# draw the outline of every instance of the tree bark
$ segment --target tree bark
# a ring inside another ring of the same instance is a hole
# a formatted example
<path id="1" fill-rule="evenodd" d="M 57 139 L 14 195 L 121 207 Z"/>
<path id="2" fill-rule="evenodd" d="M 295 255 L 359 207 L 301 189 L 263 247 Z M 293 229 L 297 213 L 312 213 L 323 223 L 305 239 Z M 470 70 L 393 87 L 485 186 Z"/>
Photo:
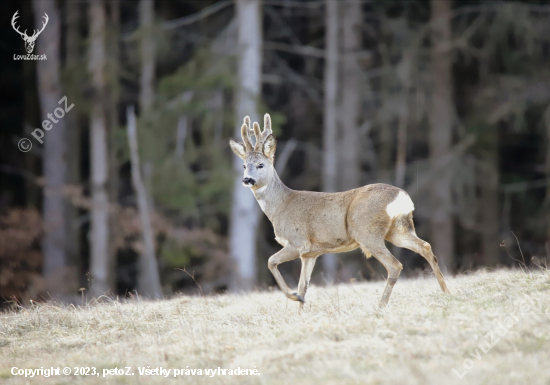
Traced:
<path id="1" fill-rule="evenodd" d="M 63 187 L 66 182 L 67 169 L 66 156 L 66 129 L 65 120 L 54 117 L 48 120 L 53 122 L 50 130 L 45 132 L 44 139 L 43 172 L 45 179 L 43 203 L 44 236 L 42 245 L 43 259 L 43 273 L 47 283 L 48 292 L 53 296 L 58 297 L 66 295 L 71 288 L 67 286 L 67 254 L 65 249 L 67 240 L 65 221 L 65 201 L 62 194 Z M 58 101 L 63 97 L 60 76 L 60 50 L 61 38 L 60 33 L 61 25 L 60 16 L 54 0 L 33 0 L 33 10 L 36 24 L 38 29 L 42 28 L 44 14 L 48 14 L 49 20 L 48 24 L 37 41 L 37 53 L 47 55 L 48 59 L 37 63 L 38 90 L 43 120 L 47 120 L 59 106 Z"/>
<path id="2" fill-rule="evenodd" d="M 81 142 L 82 128 L 80 124 L 78 110 L 74 109 L 68 114 L 64 118 L 67 125 L 67 158 L 68 162 L 67 179 L 67 184 L 75 186 L 80 185 L 81 181 Z M 69 1 L 64 3 L 67 23 L 67 31 L 65 35 L 66 53 L 66 61 L 65 66 L 70 72 L 74 73 L 79 64 L 81 35 L 80 37 L 80 25 L 81 19 L 79 2 Z M 74 273 L 75 283 L 78 283 L 77 277 L 81 267 L 81 251 L 80 242 L 81 226 L 77 225 L 79 213 L 79 208 L 72 204 L 71 200 L 66 200 L 66 211 L 65 211 L 67 239 L 67 249 L 68 265 L 73 269 Z"/>
<path id="3" fill-rule="evenodd" d="M 401 65 L 403 69 L 401 83 L 402 83 L 403 93 L 402 105 L 398 115 L 397 143 L 396 150 L 396 165 L 395 186 L 402 188 L 404 188 L 406 171 L 407 143 L 407 132 L 411 109 L 409 105 L 410 104 L 410 100 L 409 96 L 411 88 L 411 72 L 413 57 L 406 49 L 403 53 Z"/>
<path id="4" fill-rule="evenodd" d="M 451 21 L 450 16 L 451 0 L 431 0 L 432 40 L 433 87 L 429 115 L 430 130 L 429 135 L 429 148 L 432 167 L 436 167 L 441 158 L 448 152 L 452 144 L 452 139 L 454 112 L 452 68 L 452 61 L 450 48 L 451 32 Z M 431 222 L 431 244 L 438 259 L 442 272 L 450 272 L 454 261 L 454 253 L 455 247 L 454 232 L 453 203 L 451 193 L 451 183 L 452 177 L 450 172 L 445 172 L 438 178 L 434 182 L 431 192 L 432 217 Z"/>
<path id="5" fill-rule="evenodd" d="M 236 0 L 236 9 L 238 24 L 238 75 L 236 97 L 236 121 L 235 138 L 240 138 L 240 130 L 244 116 L 249 115 L 253 121 L 260 121 L 257 103 L 261 96 L 262 46 L 261 9 L 259 0 Z M 234 170 L 237 175 L 234 184 L 230 231 L 230 255 L 234 264 L 233 276 L 230 281 L 230 288 L 234 290 L 249 290 L 255 285 L 257 272 L 256 265 L 256 243 L 259 214 L 258 206 L 252 192 L 242 186 L 242 160 L 234 156 Z"/>
<path id="6" fill-rule="evenodd" d="M 361 50 L 362 44 L 361 33 L 362 11 L 362 3 L 354 1 L 341 1 L 342 12 L 340 12 L 342 37 L 342 59 L 341 76 L 342 80 L 341 95 L 341 104 L 339 110 L 339 114 L 341 126 L 341 140 L 339 144 L 339 161 L 338 168 L 340 172 L 339 190 L 344 191 L 359 187 L 360 183 L 359 138 L 360 96 L 360 88 L 361 69 L 356 54 Z"/>
<path id="7" fill-rule="evenodd" d="M 143 35 L 142 36 L 140 49 L 141 59 L 141 65 L 140 90 L 139 99 L 141 109 L 145 112 L 149 111 L 152 107 L 154 100 L 155 55 L 157 49 L 153 35 L 154 15 L 154 0 L 140 0 L 139 7 L 139 17 L 140 29 Z"/>
<path id="8" fill-rule="evenodd" d="M 404 107 L 405 110 L 400 112 L 398 120 L 397 146 L 396 153 L 396 167 L 395 186 L 398 187 L 403 188 L 405 179 L 406 169 L 407 138 L 408 108 L 409 107 Z M 406 100 L 404 104 L 407 104 Z"/>
<path id="9" fill-rule="evenodd" d="M 131 168 L 132 180 L 137 197 L 139 211 L 142 224 L 142 230 L 145 247 L 145 250 L 141 253 L 139 261 L 139 269 L 138 290 L 145 296 L 158 299 L 163 297 L 157 262 L 155 255 L 154 242 L 150 221 L 146 190 L 141 177 L 138 150 L 136 123 L 136 119 L 133 106 L 129 106 L 127 110 L 127 129 L 131 160 Z"/>
<path id="10" fill-rule="evenodd" d="M 119 126 L 119 116 L 120 92 L 119 76 L 120 68 L 120 0 L 111 0 L 106 3 L 108 12 L 107 27 L 108 25 L 108 36 L 113 36 L 113 38 L 107 40 L 106 48 L 108 53 L 109 60 L 106 68 L 108 79 L 113 79 L 106 83 L 106 88 L 108 104 L 105 105 L 105 111 L 108 143 L 116 143 Z M 109 182 L 107 188 L 108 198 L 109 202 L 118 202 L 120 182 L 119 171 L 119 163 L 117 153 L 117 146 L 111 144 L 108 148 L 108 164 Z M 109 252 L 112 257 L 109 261 L 109 271 L 116 271 L 117 259 L 117 240 L 123 236 L 117 218 L 111 214 L 109 221 L 110 221 L 109 242 Z M 114 283 L 117 277 L 113 277 Z"/>
<path id="11" fill-rule="evenodd" d="M 326 11 L 325 53 L 324 84 L 324 121 L 323 144 L 323 190 L 326 192 L 337 192 L 337 167 L 338 139 L 337 132 L 338 128 L 337 121 L 338 72 L 338 62 L 339 58 L 338 47 L 339 24 L 338 15 L 338 4 L 337 0 L 326 0 Z M 323 257 L 322 262 L 323 270 L 325 277 L 328 281 L 334 281 L 337 273 L 337 260 L 335 254 L 328 254 Z"/>
<path id="12" fill-rule="evenodd" d="M 547 254 L 547 258 L 550 258 L 550 104 L 549 104 L 544 114 L 544 122 L 546 130 L 546 152 L 545 167 L 547 183 L 546 188 L 546 205 L 547 233 L 547 237 L 545 246 Z"/>
<path id="13" fill-rule="evenodd" d="M 380 135 L 378 155 L 379 166 L 379 170 L 377 174 L 378 180 L 383 183 L 390 183 L 391 170 L 394 165 L 392 160 L 393 154 L 394 134 L 392 124 L 386 116 L 380 125 Z M 391 61 L 389 48 L 385 41 L 388 28 L 388 24 L 385 14 L 381 19 L 381 24 L 382 34 L 380 44 L 379 43 L 382 68 L 391 68 Z M 391 102 L 390 97 L 391 81 L 389 79 L 391 72 L 386 70 L 382 72 L 380 79 L 380 91 L 383 106 Z"/>
<path id="14" fill-rule="evenodd" d="M 500 222 L 499 213 L 499 165 L 498 142 L 498 129 L 491 127 L 482 134 L 481 144 L 484 146 L 480 149 L 480 158 L 486 167 L 478 168 L 478 175 L 480 191 L 480 204 L 481 224 L 482 246 L 482 258 L 481 262 L 483 266 L 496 266 L 499 262 L 500 247 L 499 226 Z"/>
<path id="15" fill-rule="evenodd" d="M 92 0 L 89 4 L 90 38 L 89 61 L 89 70 L 91 74 L 91 83 L 93 90 L 92 109 L 90 115 L 91 194 L 92 198 L 90 249 L 90 270 L 93 280 L 92 295 L 99 296 L 111 289 L 112 276 L 109 272 L 111 256 L 109 252 L 109 206 L 107 189 L 108 169 L 108 149 L 105 108 L 103 102 L 105 95 L 105 82 L 106 48 L 105 44 L 106 14 L 104 2 L 100 0 Z"/>

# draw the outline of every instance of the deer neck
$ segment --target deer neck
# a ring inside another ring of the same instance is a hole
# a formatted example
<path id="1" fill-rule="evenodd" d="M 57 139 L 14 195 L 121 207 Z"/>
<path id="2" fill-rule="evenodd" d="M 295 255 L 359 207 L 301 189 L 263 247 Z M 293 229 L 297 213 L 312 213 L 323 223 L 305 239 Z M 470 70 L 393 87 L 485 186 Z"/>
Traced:
<path id="1" fill-rule="evenodd" d="M 271 221 L 277 212 L 284 206 L 292 191 L 282 182 L 275 172 L 273 176 L 268 184 L 253 191 L 254 194 L 262 210 Z"/>

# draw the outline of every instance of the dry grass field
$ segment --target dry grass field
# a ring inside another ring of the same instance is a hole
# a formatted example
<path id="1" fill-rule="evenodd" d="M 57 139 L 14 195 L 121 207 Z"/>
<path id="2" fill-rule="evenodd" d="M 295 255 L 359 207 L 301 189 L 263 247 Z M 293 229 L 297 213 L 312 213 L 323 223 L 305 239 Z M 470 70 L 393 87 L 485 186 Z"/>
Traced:
<path id="1" fill-rule="evenodd" d="M 304 310 L 299 312 L 297 303 L 287 300 L 280 291 L 251 293 L 242 295 L 186 296 L 155 302 L 139 301 L 111 302 L 80 307 L 46 304 L 0 313 L 0 384 L 90 384 L 103 383 L 152 384 L 169 383 L 206 384 L 550 384 L 550 271 L 543 270 L 528 272 L 502 270 L 494 272 L 480 272 L 446 279 L 453 296 L 443 295 L 434 276 L 397 282 L 387 308 L 380 310 L 377 305 L 385 282 L 343 284 L 329 287 L 311 287 Z M 73 374 L 31 378 L 12 374 L 12 367 L 20 369 L 69 367 Z M 257 369 L 260 376 L 218 375 L 218 369 Z M 140 375 L 139 370 L 146 367 L 170 369 L 169 377 Z M 133 374 L 103 376 L 103 369 L 126 368 Z M 99 375 L 74 375 L 75 367 L 93 367 Z M 186 375 L 185 368 L 203 371 L 202 375 Z M 214 376 L 205 374 L 205 369 L 216 369 Z"/>

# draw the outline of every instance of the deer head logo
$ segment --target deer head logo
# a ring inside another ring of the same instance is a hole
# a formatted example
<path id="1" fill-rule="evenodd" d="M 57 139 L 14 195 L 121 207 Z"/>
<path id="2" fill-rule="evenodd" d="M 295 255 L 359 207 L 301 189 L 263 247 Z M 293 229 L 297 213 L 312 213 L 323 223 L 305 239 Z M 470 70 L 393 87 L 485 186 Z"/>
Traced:
<path id="1" fill-rule="evenodd" d="M 35 44 L 37 38 L 44 29 L 50 19 L 46 13 L 44 16 L 45 21 L 43 21 L 43 25 L 41 30 L 36 30 L 35 28 L 33 35 L 29 37 L 26 33 L 26 29 L 24 32 L 20 32 L 18 28 L 15 23 L 17 18 L 19 17 L 17 10 L 11 19 L 11 24 L 14 30 L 20 34 L 24 41 L 26 50 L 29 55 L 33 51 Z"/>

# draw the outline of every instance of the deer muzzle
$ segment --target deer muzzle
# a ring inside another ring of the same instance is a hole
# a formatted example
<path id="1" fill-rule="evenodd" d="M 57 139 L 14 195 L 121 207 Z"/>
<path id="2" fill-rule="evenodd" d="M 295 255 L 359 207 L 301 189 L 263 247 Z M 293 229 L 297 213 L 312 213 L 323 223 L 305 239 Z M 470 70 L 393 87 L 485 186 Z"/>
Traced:
<path id="1" fill-rule="evenodd" d="M 246 177 L 242 179 L 244 185 L 247 186 L 253 186 L 257 183 L 256 182 L 253 178 Z"/>

